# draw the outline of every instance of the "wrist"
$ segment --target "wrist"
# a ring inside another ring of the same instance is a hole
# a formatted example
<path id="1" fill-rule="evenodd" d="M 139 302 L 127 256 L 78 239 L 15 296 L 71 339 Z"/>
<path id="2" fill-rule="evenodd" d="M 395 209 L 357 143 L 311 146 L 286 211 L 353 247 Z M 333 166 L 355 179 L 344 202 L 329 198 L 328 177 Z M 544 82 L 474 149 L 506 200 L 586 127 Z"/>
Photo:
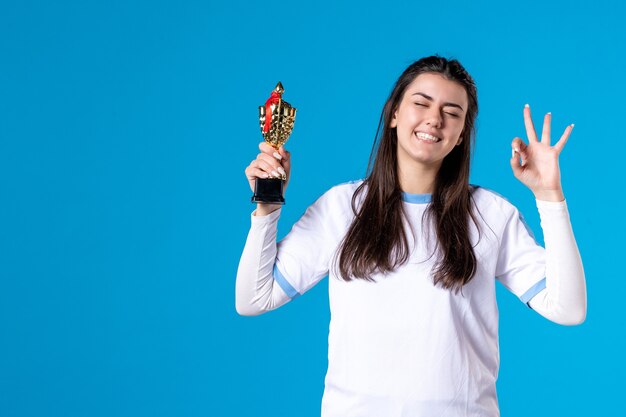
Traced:
<path id="1" fill-rule="evenodd" d="M 258 216 L 265 216 L 277 210 L 282 207 L 282 205 L 272 204 L 261 203 L 257 203 L 257 207 L 255 215 Z"/>
<path id="2" fill-rule="evenodd" d="M 564 194 L 561 188 L 554 190 L 543 190 L 533 191 L 534 195 L 537 200 L 557 202 L 560 202 L 565 200 Z"/>

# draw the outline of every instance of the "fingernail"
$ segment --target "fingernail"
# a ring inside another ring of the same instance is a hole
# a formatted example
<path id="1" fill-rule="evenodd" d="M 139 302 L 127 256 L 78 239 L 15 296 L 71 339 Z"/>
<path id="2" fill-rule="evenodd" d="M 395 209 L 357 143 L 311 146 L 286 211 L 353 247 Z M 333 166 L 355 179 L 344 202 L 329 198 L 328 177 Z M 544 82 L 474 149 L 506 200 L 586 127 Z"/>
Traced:
<path id="1" fill-rule="evenodd" d="M 286 176 L 286 173 L 282 167 L 278 167 L 277 169 L 280 174 L 284 176 Z"/>
<path id="2" fill-rule="evenodd" d="M 551 112 L 548 112 L 547 115 L 551 115 Z"/>
<path id="3" fill-rule="evenodd" d="M 272 176 L 275 177 L 279 177 L 278 171 L 277 173 L 274 169 L 274 171 L 272 171 Z"/>
<path id="4" fill-rule="evenodd" d="M 264 173 L 264 178 L 268 178 L 269 176 L 269 174 L 268 173 Z"/>
<path id="5" fill-rule="evenodd" d="M 572 129 L 574 126 L 574 124 L 571 124 Z"/>
<path id="6" fill-rule="evenodd" d="M 516 147 L 515 146 L 514 151 L 519 153 L 520 151 L 518 147 Z"/>
<path id="7" fill-rule="evenodd" d="M 281 160 L 282 160 L 282 156 L 277 152 L 274 152 L 273 155 L 276 159 Z"/>
<path id="8" fill-rule="evenodd" d="M 525 107 L 529 107 L 529 104 L 525 104 L 524 108 Z"/>

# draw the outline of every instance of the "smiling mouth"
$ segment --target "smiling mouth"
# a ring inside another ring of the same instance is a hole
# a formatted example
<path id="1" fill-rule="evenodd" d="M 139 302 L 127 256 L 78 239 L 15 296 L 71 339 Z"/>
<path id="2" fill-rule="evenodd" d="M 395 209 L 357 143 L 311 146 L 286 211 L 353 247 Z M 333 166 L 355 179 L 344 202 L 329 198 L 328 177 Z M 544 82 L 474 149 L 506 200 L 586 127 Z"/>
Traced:
<path id="1" fill-rule="evenodd" d="M 441 141 L 441 139 L 437 137 L 421 132 L 416 132 L 415 135 L 418 139 L 425 142 L 434 143 Z"/>

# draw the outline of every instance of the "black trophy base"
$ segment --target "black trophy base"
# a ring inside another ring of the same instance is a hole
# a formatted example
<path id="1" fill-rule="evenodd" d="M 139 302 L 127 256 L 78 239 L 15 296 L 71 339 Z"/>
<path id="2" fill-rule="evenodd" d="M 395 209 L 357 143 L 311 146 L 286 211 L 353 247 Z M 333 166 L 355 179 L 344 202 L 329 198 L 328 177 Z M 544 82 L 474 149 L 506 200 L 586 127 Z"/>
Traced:
<path id="1" fill-rule="evenodd" d="M 251 199 L 252 202 L 285 205 L 285 200 L 283 196 L 284 186 L 284 180 L 271 178 L 265 179 L 256 178 L 255 183 L 255 189 L 254 194 Z"/>

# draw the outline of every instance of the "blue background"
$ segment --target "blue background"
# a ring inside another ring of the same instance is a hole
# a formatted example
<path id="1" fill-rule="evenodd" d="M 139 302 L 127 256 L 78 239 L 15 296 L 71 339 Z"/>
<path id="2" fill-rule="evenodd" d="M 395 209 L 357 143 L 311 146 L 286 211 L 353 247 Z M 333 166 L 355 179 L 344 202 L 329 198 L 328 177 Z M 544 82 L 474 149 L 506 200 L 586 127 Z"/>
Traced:
<path id="1" fill-rule="evenodd" d="M 459 59 L 477 81 L 480 107 L 477 142 L 471 181 L 502 193 L 518 206 L 540 239 L 538 215 L 532 193 L 513 177 L 509 164 L 511 139 L 524 134 L 522 106 L 530 102 L 538 126 L 544 113 L 552 110 L 555 139 L 569 123 L 577 124 L 561 156 L 562 180 L 587 277 L 589 310 L 584 325 L 564 328 L 540 317 L 499 285 L 501 364 L 498 391 L 503 416 L 614 415 L 623 412 L 624 339 L 623 206 L 624 73 L 624 8 L 616 2 L 492 2 L 292 2 L 112 1 L 40 2 L 2 2 L 0 16 L 0 416 L 318 416 L 326 367 L 329 312 L 326 280 L 292 303 L 261 317 L 238 317 L 234 305 L 235 274 L 253 210 L 243 168 L 255 157 L 260 139 L 257 111 L 279 79 L 286 86 L 285 98 L 298 108 L 298 121 L 287 147 L 293 154 L 293 170 L 278 231 L 282 237 L 315 199 L 334 184 L 363 177 L 382 105 L 400 72 L 415 59 L 435 53 Z"/>

